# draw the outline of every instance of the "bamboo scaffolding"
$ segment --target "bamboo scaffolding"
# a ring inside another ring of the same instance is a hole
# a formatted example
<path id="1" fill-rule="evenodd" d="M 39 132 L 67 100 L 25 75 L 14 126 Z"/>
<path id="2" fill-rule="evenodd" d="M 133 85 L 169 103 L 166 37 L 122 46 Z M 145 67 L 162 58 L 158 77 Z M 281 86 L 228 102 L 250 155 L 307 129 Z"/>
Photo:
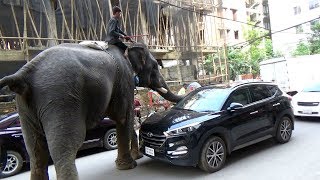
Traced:
<path id="1" fill-rule="evenodd" d="M 213 55 L 218 50 L 218 62 L 213 61 L 214 75 L 224 74 L 227 80 L 227 69 L 226 48 L 224 44 L 219 43 L 216 22 L 221 21 L 214 18 L 205 22 L 204 18 L 201 14 L 204 10 L 213 14 L 218 14 L 213 1 L 195 0 L 163 0 L 183 9 L 172 6 L 168 6 L 160 2 L 153 4 L 153 0 L 120 0 L 119 4 L 123 11 L 122 21 L 121 21 L 124 31 L 130 33 L 127 35 L 149 34 L 149 37 L 137 38 L 133 40 L 144 42 L 150 48 L 157 52 L 157 50 L 165 52 L 190 52 L 194 53 L 193 58 L 197 67 L 204 68 L 205 55 L 211 51 Z M 58 22 L 55 16 L 53 7 L 47 7 L 53 5 L 44 0 L 40 0 L 40 4 L 42 8 L 39 12 L 33 10 L 25 0 L 23 6 L 23 19 L 17 16 L 13 5 L 9 6 L 12 16 L 12 20 L 15 24 L 17 37 L 5 34 L 6 31 L 1 31 L 0 38 L 1 42 L 0 51 L 3 49 L 8 49 L 8 42 L 13 48 L 12 40 L 20 44 L 20 47 L 27 55 L 30 44 L 34 41 L 38 43 L 44 49 L 50 47 L 49 41 L 56 42 L 78 42 L 84 40 L 100 40 L 104 41 L 107 33 L 107 23 L 112 15 L 112 6 L 111 1 L 96 0 L 92 1 L 86 0 L 80 1 L 70 0 L 66 2 L 61 0 L 56 0 L 60 13 Z M 213 38 L 206 38 L 205 34 L 211 33 L 207 31 L 212 31 Z M 36 13 L 41 14 L 37 22 Z M 92 8 L 96 8 L 95 12 L 91 12 Z M 205 23 L 213 24 L 208 27 Z M 184 59 L 177 57 L 179 61 Z M 22 28 L 21 22 L 23 22 L 23 33 Z M 136 1 L 136 3 L 131 2 Z"/>

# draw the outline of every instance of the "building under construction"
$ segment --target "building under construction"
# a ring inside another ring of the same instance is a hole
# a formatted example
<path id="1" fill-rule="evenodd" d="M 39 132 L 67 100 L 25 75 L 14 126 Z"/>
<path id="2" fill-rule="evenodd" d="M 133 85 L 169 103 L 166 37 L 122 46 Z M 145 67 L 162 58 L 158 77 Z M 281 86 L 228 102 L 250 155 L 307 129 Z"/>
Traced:
<path id="1" fill-rule="evenodd" d="M 213 80 L 227 80 L 228 76 L 226 54 L 226 41 L 230 42 L 230 33 L 235 41 L 241 41 L 241 26 L 229 25 L 227 19 L 236 20 L 240 17 L 246 19 L 246 14 L 236 8 L 230 8 L 226 6 L 240 6 L 245 8 L 245 1 L 232 2 L 220 0 L 0 0 L 0 77 L 16 70 L 17 66 L 30 60 L 41 51 L 51 46 L 62 43 L 78 43 L 84 40 L 105 40 L 107 30 L 106 26 L 112 14 L 111 8 L 115 5 L 121 6 L 122 12 L 122 28 L 129 35 L 148 35 L 135 37 L 134 41 L 144 42 L 158 61 L 167 62 L 168 60 L 177 62 L 178 75 L 176 79 L 168 79 L 174 81 L 188 81 L 183 76 L 182 68 L 188 65 L 195 67 L 195 78 L 198 80 L 211 78 Z M 208 55 L 215 57 L 212 63 L 213 70 L 210 77 L 204 69 L 203 63 Z M 234 29 L 227 28 L 230 26 Z"/>

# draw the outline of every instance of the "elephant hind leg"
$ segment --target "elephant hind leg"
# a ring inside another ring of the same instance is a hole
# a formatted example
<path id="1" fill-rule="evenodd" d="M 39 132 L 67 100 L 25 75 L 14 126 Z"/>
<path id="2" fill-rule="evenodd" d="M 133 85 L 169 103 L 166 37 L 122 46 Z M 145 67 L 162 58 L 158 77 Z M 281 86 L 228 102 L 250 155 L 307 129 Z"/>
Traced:
<path id="1" fill-rule="evenodd" d="M 30 169 L 31 173 L 30 178 L 32 180 L 45 180 L 49 179 L 48 173 L 48 169 L 49 153 L 47 143 L 44 134 L 37 125 L 31 123 L 35 122 L 34 119 L 31 119 L 26 116 L 22 114 L 20 114 L 20 119 L 23 132 L 24 136 L 24 140 L 26 144 L 27 149 L 30 159 Z"/>
<path id="2" fill-rule="evenodd" d="M 132 158 L 130 150 L 130 141 L 132 133 L 133 127 L 133 123 L 131 128 L 127 121 L 123 120 L 124 121 L 117 121 L 116 130 L 117 128 L 117 134 L 118 152 L 118 156 L 116 160 L 116 165 L 119 170 L 123 170 L 132 169 L 136 167 L 137 165 L 136 161 Z M 121 123 L 121 122 L 125 122 L 126 123 Z"/>
<path id="3" fill-rule="evenodd" d="M 84 142 L 86 133 L 86 129 L 85 120 L 80 118 L 80 112 L 78 117 L 74 114 L 70 115 L 63 114 L 59 115 L 56 113 L 55 117 L 51 117 L 48 120 L 49 124 L 46 124 L 45 130 L 51 157 L 54 163 L 55 168 L 58 180 L 79 180 L 78 173 L 76 168 L 75 161 L 77 152 Z M 67 112 L 75 112 L 71 110 Z"/>

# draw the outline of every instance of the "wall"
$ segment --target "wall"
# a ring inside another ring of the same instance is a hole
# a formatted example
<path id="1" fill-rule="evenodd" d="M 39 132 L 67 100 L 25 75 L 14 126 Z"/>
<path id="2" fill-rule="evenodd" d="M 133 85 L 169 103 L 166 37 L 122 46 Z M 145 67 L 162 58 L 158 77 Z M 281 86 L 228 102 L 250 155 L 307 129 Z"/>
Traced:
<path id="1" fill-rule="evenodd" d="M 195 65 L 191 65 L 189 66 L 171 66 L 173 67 L 164 68 L 160 70 L 162 75 L 163 75 L 165 80 L 166 80 L 169 85 L 173 84 L 175 83 L 170 81 L 183 81 L 181 82 L 195 81 L 196 77 L 196 67 Z M 179 68 L 180 70 L 181 73 L 179 73 Z"/>

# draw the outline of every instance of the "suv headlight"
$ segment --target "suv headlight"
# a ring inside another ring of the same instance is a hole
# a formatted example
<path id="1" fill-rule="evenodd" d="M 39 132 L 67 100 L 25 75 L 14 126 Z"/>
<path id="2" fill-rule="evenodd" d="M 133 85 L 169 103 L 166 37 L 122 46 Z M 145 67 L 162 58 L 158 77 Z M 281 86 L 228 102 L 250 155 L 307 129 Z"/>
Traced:
<path id="1" fill-rule="evenodd" d="M 199 122 L 195 123 L 189 124 L 188 125 L 178 128 L 174 129 L 164 132 L 164 135 L 168 137 L 169 136 L 174 136 L 184 134 L 191 132 L 192 132 L 200 127 L 201 123 Z"/>

